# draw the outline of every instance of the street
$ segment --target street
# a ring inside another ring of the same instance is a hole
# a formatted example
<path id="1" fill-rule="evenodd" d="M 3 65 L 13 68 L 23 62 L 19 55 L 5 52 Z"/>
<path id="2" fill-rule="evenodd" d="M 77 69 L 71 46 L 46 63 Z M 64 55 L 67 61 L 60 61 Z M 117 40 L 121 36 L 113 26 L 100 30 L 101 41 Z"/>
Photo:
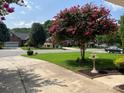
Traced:
<path id="1" fill-rule="evenodd" d="M 1 49 L 0 52 L 0 57 L 5 57 L 14 56 L 18 56 L 24 54 L 26 54 L 27 50 L 23 50 L 19 48 L 15 49 Z M 34 53 L 37 53 L 35 52 L 40 53 L 57 53 L 70 52 L 78 52 L 81 50 L 77 49 L 71 49 L 73 48 L 67 50 L 57 49 L 48 49 L 44 50 L 46 49 L 42 50 L 34 50 Z M 103 50 L 105 49 L 86 49 L 86 51 L 91 52 L 92 52 L 95 53 L 93 52 L 98 53 L 107 53 Z"/>

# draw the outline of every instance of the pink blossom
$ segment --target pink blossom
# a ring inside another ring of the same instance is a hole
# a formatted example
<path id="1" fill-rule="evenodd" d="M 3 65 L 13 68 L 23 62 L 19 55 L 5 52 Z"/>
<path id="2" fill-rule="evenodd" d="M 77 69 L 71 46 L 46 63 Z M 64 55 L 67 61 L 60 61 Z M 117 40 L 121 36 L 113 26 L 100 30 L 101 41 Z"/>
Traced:
<path id="1" fill-rule="evenodd" d="M 6 8 L 7 12 L 11 13 L 14 12 L 14 8 L 7 8 L 7 10 Z"/>
<path id="2" fill-rule="evenodd" d="M 53 25 L 55 26 L 50 27 L 49 32 L 52 33 L 56 32 L 59 26 L 57 25 Z"/>
<path id="3" fill-rule="evenodd" d="M 87 31 L 87 33 L 86 31 L 84 35 L 86 36 L 90 36 L 91 34 L 91 32 Z"/>
<path id="4" fill-rule="evenodd" d="M 4 18 L 2 15 L 1 20 L 5 20 L 5 16 Z"/>
<path id="5" fill-rule="evenodd" d="M 9 8 L 9 4 L 6 2 L 4 2 L 2 6 L 5 8 Z"/>

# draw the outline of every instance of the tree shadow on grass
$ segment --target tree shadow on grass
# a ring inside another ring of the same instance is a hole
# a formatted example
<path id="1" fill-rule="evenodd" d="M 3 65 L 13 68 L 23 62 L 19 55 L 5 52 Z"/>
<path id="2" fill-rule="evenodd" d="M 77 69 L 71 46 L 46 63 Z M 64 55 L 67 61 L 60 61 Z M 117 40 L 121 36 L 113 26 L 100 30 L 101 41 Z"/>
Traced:
<path id="1" fill-rule="evenodd" d="M 82 69 L 92 69 L 92 65 L 93 63 L 92 59 L 86 58 L 84 61 L 78 62 L 75 60 L 66 60 L 66 64 L 69 66 L 74 67 L 82 67 Z M 104 59 L 98 58 L 100 59 L 96 59 L 96 68 L 100 70 L 105 69 L 109 69 L 107 70 L 111 69 L 109 70 L 113 69 L 116 69 L 115 64 L 114 66 L 113 60 L 109 59 Z"/>
<path id="2" fill-rule="evenodd" d="M 25 70 L 21 69 L 16 70 L 0 69 L 0 93 L 33 93 L 42 92 L 42 87 L 51 86 L 55 85 L 58 86 L 63 87 L 67 87 L 67 85 L 66 85 L 61 84 L 65 82 L 61 81 L 57 80 L 59 79 L 50 79 L 42 78 L 41 75 L 36 74 L 30 71 Z"/>
<path id="3" fill-rule="evenodd" d="M 102 69 L 113 70 L 114 69 L 115 71 L 116 67 L 115 64 L 114 64 L 112 59 L 102 59 L 98 58 L 100 59 L 96 59 L 96 68 L 101 70 Z"/>
<path id="4" fill-rule="evenodd" d="M 66 60 L 66 64 L 71 67 L 82 67 L 83 68 L 84 67 L 86 69 L 90 69 L 92 67 L 92 63 L 90 59 L 85 59 L 84 61 L 78 60 L 79 61 L 75 60 Z"/>

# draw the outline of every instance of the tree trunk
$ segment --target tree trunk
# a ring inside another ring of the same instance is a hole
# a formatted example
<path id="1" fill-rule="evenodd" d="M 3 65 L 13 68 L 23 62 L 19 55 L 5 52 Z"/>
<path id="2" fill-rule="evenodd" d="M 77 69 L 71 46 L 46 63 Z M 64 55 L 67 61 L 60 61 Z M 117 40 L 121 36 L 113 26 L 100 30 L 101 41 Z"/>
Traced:
<path id="1" fill-rule="evenodd" d="M 82 60 L 83 54 L 83 50 L 81 46 L 80 47 L 80 56 Z"/>
<path id="2" fill-rule="evenodd" d="M 85 58 L 85 43 L 80 43 L 80 48 L 81 60 L 84 60 Z"/>

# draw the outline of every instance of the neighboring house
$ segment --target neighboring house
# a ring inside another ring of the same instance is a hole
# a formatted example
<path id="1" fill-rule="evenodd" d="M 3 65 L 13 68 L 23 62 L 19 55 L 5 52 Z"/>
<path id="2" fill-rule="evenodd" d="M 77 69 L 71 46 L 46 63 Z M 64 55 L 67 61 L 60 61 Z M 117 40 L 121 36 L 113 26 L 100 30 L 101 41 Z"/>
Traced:
<path id="1" fill-rule="evenodd" d="M 54 46 L 52 42 L 52 37 L 48 37 L 50 38 L 47 38 L 45 43 L 44 43 L 43 47 L 48 48 L 53 48 Z"/>
<path id="2" fill-rule="evenodd" d="M 73 40 L 65 40 L 60 43 L 60 44 L 65 47 L 70 47 L 75 46 L 79 45 L 77 44 L 79 43 Z"/>
<path id="3" fill-rule="evenodd" d="M 26 33 L 14 32 L 11 31 L 10 34 L 10 42 L 18 42 L 19 46 L 20 46 L 24 45 L 29 38 L 29 33 Z"/>

